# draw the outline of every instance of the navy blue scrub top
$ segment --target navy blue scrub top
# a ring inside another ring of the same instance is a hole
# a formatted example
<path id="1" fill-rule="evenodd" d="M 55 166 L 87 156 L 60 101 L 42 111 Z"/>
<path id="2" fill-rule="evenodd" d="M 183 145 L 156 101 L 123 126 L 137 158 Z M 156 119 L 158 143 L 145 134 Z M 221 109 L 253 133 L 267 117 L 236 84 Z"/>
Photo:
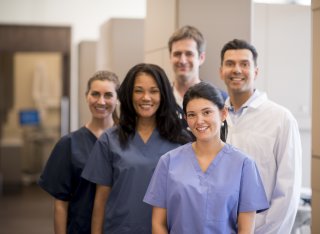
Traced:
<path id="1" fill-rule="evenodd" d="M 147 143 L 145 144 L 138 133 L 128 139 L 127 147 L 121 146 L 119 141 L 117 128 L 111 128 L 106 131 L 97 141 L 93 149 L 83 172 L 82 176 L 88 180 L 98 184 L 112 187 L 106 206 L 104 228 L 104 233 L 123 234 L 151 234 L 151 219 L 152 207 L 142 201 L 155 168 L 161 155 L 179 146 L 180 144 L 173 143 L 162 138 L 157 130 L 154 130 Z"/>
<path id="2" fill-rule="evenodd" d="M 47 192 L 57 199 L 69 202 L 68 212 L 67 229 L 69 234 L 90 234 L 93 204 L 95 193 L 95 184 L 85 180 L 81 176 L 82 171 L 86 163 L 92 149 L 97 139 L 95 135 L 86 128 L 83 127 L 78 130 L 62 137 L 55 146 L 40 177 L 38 184 Z"/>

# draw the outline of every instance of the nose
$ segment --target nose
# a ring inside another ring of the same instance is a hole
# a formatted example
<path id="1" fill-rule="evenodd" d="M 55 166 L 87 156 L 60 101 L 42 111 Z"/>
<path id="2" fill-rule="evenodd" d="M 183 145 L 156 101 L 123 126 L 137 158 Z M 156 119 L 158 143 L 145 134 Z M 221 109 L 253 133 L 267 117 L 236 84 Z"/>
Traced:
<path id="1" fill-rule="evenodd" d="M 235 64 L 233 68 L 233 72 L 236 73 L 241 73 L 241 66 L 239 64 Z"/>
<path id="2" fill-rule="evenodd" d="M 105 99 L 103 95 L 100 95 L 98 99 L 98 104 L 105 104 L 106 103 Z"/>
<path id="3" fill-rule="evenodd" d="M 203 121 L 203 116 L 200 114 L 199 113 L 196 117 L 196 123 L 202 123 Z"/>
<path id="4" fill-rule="evenodd" d="M 179 62 L 183 64 L 186 63 L 187 59 L 186 55 L 183 53 L 182 53 L 179 58 Z"/>
<path id="5" fill-rule="evenodd" d="M 144 100 L 150 100 L 150 96 L 148 92 L 144 92 L 142 98 Z"/>

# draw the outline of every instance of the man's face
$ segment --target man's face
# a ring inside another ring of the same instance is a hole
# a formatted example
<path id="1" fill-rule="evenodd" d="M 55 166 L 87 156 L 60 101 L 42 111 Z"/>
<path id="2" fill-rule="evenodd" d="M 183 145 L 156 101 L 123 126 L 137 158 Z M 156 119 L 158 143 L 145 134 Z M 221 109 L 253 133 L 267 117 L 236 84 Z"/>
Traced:
<path id="1" fill-rule="evenodd" d="M 258 73 L 258 69 L 254 63 L 253 56 L 252 52 L 247 49 L 239 49 L 235 50 L 228 50 L 225 52 L 221 67 L 220 68 L 220 77 L 225 83 L 230 94 L 245 93 L 249 95 L 253 94 L 254 88 L 254 81 L 256 78 Z"/>
<path id="2" fill-rule="evenodd" d="M 200 54 L 198 53 L 197 46 L 196 42 L 192 39 L 185 39 L 174 42 L 172 45 L 170 56 L 170 60 L 176 77 L 175 78 L 186 82 L 194 80 L 199 78 L 199 68 L 205 60 L 205 56 L 204 52 Z"/>

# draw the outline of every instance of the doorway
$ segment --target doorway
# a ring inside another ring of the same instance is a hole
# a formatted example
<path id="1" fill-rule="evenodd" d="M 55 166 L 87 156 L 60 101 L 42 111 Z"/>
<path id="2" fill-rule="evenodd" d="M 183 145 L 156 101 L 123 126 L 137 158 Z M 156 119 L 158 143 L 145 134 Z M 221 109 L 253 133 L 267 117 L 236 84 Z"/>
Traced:
<path id="1" fill-rule="evenodd" d="M 22 180 L 22 174 L 29 173 L 32 177 L 31 182 L 38 176 L 55 141 L 60 137 L 62 121 L 69 132 L 70 118 L 61 116 L 61 101 L 70 100 L 70 66 L 71 28 L 67 26 L 4 25 L 0 25 L 0 140 L 0 189 L 19 187 Z"/>

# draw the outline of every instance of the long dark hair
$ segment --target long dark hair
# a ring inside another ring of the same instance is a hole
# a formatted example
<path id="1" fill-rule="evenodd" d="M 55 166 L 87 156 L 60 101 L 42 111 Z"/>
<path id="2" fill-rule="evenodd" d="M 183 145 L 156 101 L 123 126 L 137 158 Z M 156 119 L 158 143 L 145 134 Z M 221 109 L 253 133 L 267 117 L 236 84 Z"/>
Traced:
<path id="1" fill-rule="evenodd" d="M 176 103 L 173 95 L 171 86 L 166 74 L 162 68 L 153 64 L 142 63 L 136 65 L 129 70 L 120 87 L 118 94 L 120 104 L 119 138 L 121 144 L 126 145 L 129 137 L 134 135 L 136 126 L 136 121 L 137 115 L 133 105 L 133 99 L 132 101 L 134 84 L 136 78 L 139 73 L 145 73 L 153 77 L 159 88 L 161 98 L 159 107 L 156 113 L 156 126 L 161 136 L 166 139 L 172 142 L 183 144 L 191 140 L 188 135 L 184 130 L 176 112 Z"/>
<path id="2" fill-rule="evenodd" d="M 185 93 L 183 101 L 183 110 L 185 114 L 186 112 L 186 107 L 189 102 L 194 99 L 198 98 L 202 98 L 207 100 L 210 101 L 217 106 L 219 110 L 223 110 L 224 106 L 225 108 L 225 103 L 220 91 L 217 88 L 210 84 L 202 81 L 203 82 L 201 82 L 190 87 L 186 93 Z M 228 131 L 228 128 L 226 119 L 221 127 L 220 134 L 220 139 L 225 142 L 226 142 L 227 135 Z"/>

